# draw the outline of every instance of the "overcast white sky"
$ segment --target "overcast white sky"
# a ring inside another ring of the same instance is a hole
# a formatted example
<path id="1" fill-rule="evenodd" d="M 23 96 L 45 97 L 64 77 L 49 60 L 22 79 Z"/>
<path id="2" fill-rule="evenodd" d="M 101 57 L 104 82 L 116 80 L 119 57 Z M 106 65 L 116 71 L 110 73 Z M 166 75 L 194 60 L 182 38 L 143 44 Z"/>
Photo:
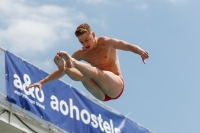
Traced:
<path id="1" fill-rule="evenodd" d="M 196 0 L 124 0 L 122 1 L 110 0 L 30 0 L 0 0 L 0 46 L 5 48 L 48 72 L 53 72 L 56 68 L 53 62 L 53 58 L 56 52 L 60 50 L 66 51 L 70 54 L 81 47 L 77 39 L 74 34 L 75 29 L 80 23 L 89 23 L 97 36 L 106 36 L 121 39 L 139 46 L 150 52 L 150 58 L 145 66 L 142 62 L 139 56 L 129 52 L 121 51 L 118 52 L 122 71 L 125 82 L 125 90 L 123 94 L 119 99 L 105 103 L 125 115 L 131 112 L 129 118 L 158 133 L 196 133 L 200 132 L 200 84 L 199 80 L 200 66 L 200 24 L 200 20 L 199 9 L 200 1 Z M 64 81 L 71 84 L 78 89 L 90 95 L 79 82 L 74 82 L 65 75 Z"/>

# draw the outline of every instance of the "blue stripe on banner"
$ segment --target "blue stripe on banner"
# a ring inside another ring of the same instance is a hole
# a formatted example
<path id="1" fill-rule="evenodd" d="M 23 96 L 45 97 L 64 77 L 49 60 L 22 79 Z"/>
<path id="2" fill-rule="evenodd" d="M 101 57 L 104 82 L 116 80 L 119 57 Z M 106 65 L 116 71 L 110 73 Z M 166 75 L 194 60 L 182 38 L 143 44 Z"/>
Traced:
<path id="1" fill-rule="evenodd" d="M 48 121 L 69 132 L 78 133 L 141 133 L 150 133 L 150 131 L 127 118 L 120 114 L 115 113 L 107 109 L 88 98 L 72 87 L 72 88 L 68 85 L 59 80 L 54 81 L 43 85 L 41 93 L 38 88 L 33 87 L 27 91 L 25 88 L 31 84 L 38 81 L 42 79 L 49 74 L 41 70 L 17 57 L 8 51 L 6 51 L 5 54 L 6 67 L 6 71 L 7 77 L 6 76 L 7 97 L 8 101 L 18 105 L 20 107 L 32 112 L 38 116 Z"/>

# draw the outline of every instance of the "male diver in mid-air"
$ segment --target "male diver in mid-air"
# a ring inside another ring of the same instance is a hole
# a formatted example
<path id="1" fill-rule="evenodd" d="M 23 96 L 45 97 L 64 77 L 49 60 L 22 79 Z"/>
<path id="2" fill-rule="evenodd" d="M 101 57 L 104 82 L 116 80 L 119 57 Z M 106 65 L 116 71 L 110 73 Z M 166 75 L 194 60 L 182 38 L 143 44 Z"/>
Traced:
<path id="1" fill-rule="evenodd" d="M 139 46 L 125 42 L 125 41 L 112 38 L 104 37 L 106 36 L 97 37 L 88 24 L 85 23 L 78 26 L 75 32 L 75 34 L 79 41 L 82 45 L 82 48 L 78 50 L 71 56 L 67 53 L 63 51 L 59 51 L 56 55 L 54 59 L 55 64 L 57 65 L 58 69 L 43 79 L 38 82 L 31 85 L 27 87 L 27 89 L 35 86 L 41 89 L 43 84 L 60 78 L 66 74 L 73 80 L 77 81 L 81 81 L 85 87 L 93 96 L 102 101 L 107 101 L 119 98 L 124 90 L 124 83 L 121 71 L 117 53 L 117 49 L 128 51 L 135 53 L 141 56 L 143 62 L 146 64 L 145 60 L 150 57 L 149 56 L 148 52 L 140 48 Z M 81 59 L 89 63 L 89 64 L 81 62 L 80 63 Z"/>

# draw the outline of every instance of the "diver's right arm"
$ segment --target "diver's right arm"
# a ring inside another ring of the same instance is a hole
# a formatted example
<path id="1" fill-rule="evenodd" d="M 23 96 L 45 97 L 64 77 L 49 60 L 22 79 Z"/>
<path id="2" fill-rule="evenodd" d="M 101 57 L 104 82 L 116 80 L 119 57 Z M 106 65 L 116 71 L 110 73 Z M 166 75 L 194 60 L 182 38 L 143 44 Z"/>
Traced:
<path id="1" fill-rule="evenodd" d="M 57 70 L 53 72 L 43 79 L 39 81 L 42 85 L 43 84 L 59 79 L 65 75 L 65 72 L 58 69 L 59 70 Z"/>
<path id="2" fill-rule="evenodd" d="M 65 71 L 64 71 L 66 66 L 66 62 L 61 58 L 63 57 L 61 57 L 57 55 L 56 55 L 54 59 L 54 62 L 57 66 L 58 68 L 59 69 L 53 72 L 43 79 L 38 82 L 35 83 L 25 88 L 27 89 L 27 90 L 32 87 L 37 87 L 41 90 L 43 84 L 56 80 L 64 76 L 65 75 Z"/>
<path id="3" fill-rule="evenodd" d="M 64 76 L 65 74 L 65 72 L 58 69 L 59 70 L 57 70 L 53 72 L 43 79 L 38 82 L 35 83 L 31 85 L 26 87 L 26 91 L 27 90 L 30 88 L 34 87 L 38 87 L 40 91 L 42 89 L 42 85 L 49 82 L 56 80 Z"/>

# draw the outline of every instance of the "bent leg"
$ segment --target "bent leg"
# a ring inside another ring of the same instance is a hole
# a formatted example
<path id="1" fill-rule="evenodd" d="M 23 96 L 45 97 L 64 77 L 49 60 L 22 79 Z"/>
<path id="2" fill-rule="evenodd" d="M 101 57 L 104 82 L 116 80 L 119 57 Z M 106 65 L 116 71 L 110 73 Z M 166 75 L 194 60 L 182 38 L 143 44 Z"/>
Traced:
<path id="1" fill-rule="evenodd" d="M 93 96 L 102 101 L 105 99 L 105 94 L 102 90 L 94 80 L 90 78 L 85 78 L 84 82 L 83 80 L 82 83 L 84 86 Z"/>
<path id="2" fill-rule="evenodd" d="M 75 68 L 67 68 L 66 67 L 65 72 L 72 80 L 79 81 L 81 81 L 84 86 L 93 96 L 102 101 L 105 99 L 105 94 L 101 89 L 99 86 L 93 79 L 85 77 L 82 73 Z"/>
<path id="3" fill-rule="evenodd" d="M 93 67 L 87 64 L 83 63 L 79 61 L 73 60 L 73 64 L 75 68 L 76 68 L 86 77 L 93 79 L 96 83 L 101 89 L 104 93 L 112 98 L 114 98 L 118 96 L 121 92 L 122 91 L 123 83 L 120 77 L 109 71 L 103 71 L 95 67 Z M 92 89 L 91 87 L 90 89 Z"/>
<path id="4" fill-rule="evenodd" d="M 86 88 L 88 90 L 96 97 L 101 100 L 103 99 L 98 97 L 97 96 L 99 95 L 94 93 L 101 93 L 101 90 L 107 95 L 112 98 L 114 98 L 118 96 L 122 91 L 123 83 L 120 77 L 109 71 L 104 71 L 90 65 L 81 62 L 76 60 L 70 56 L 66 53 L 65 57 L 66 57 L 65 59 L 68 64 L 70 64 L 71 68 L 70 68 L 71 70 L 74 66 L 83 76 L 84 77 L 91 78 L 92 80 L 96 82 L 96 86 L 95 87 L 94 83 L 89 82 L 87 85 L 87 82 L 82 79 L 81 80 Z M 94 92 L 91 90 L 95 88 L 93 87 L 99 88 L 101 89 L 98 91 L 94 91 Z"/>
<path id="5" fill-rule="evenodd" d="M 69 68 L 66 66 L 66 62 L 61 58 L 55 57 L 54 60 L 55 63 L 61 71 L 63 71 L 73 80 L 77 81 L 81 81 L 84 86 L 92 95 L 98 99 L 103 101 L 105 98 L 105 94 L 101 89 L 96 83 L 95 81 L 90 78 L 85 77 L 80 71 L 75 68 Z"/>

